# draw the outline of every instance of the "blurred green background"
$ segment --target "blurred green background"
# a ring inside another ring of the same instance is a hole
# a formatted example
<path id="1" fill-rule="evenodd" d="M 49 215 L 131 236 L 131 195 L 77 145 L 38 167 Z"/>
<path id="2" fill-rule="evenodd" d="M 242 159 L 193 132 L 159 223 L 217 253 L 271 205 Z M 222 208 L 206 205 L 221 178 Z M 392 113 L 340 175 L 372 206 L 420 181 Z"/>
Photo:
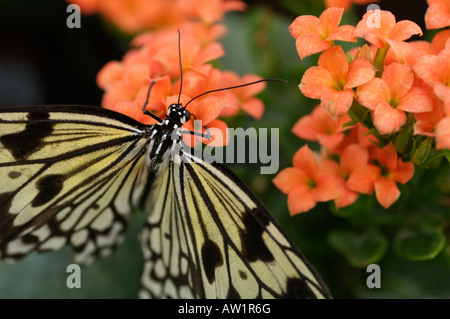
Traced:
<path id="1" fill-rule="evenodd" d="M 286 196 L 276 189 L 271 182 L 272 176 L 259 174 L 259 164 L 233 164 L 229 165 L 254 191 L 297 243 L 302 252 L 320 273 L 335 298 L 450 298 L 450 248 L 449 244 L 450 171 L 446 162 L 440 161 L 431 170 L 419 170 L 408 184 L 401 187 L 401 199 L 388 210 L 384 210 L 371 196 L 361 196 L 357 202 L 349 208 L 336 210 L 332 203 L 320 204 L 309 212 L 292 217 L 288 213 Z M 94 81 L 97 73 L 109 60 L 120 60 L 129 47 L 130 38 L 122 35 L 95 15 L 82 18 L 81 29 L 66 28 L 67 4 L 64 0 L 0 0 L 0 106 L 52 104 L 76 104 L 99 105 L 102 93 Z M 319 16 L 324 8 L 320 1 L 256 1 L 245 1 L 250 5 L 246 13 L 228 13 L 224 22 L 228 28 L 228 34 L 222 41 L 226 54 L 215 64 L 223 70 L 233 70 L 240 74 L 251 73 L 288 80 L 289 84 L 269 83 L 261 96 L 267 108 L 261 121 L 242 115 L 227 121 L 230 127 L 280 128 L 280 169 L 291 166 L 293 153 L 306 142 L 294 136 L 290 130 L 299 117 L 309 113 L 317 103 L 302 96 L 297 86 L 305 70 L 316 63 L 318 54 L 300 61 L 295 48 L 295 40 L 289 35 L 288 26 L 298 15 L 307 14 Z M 82 269 L 81 289 L 68 289 L 66 267 L 73 262 L 71 250 L 66 247 L 60 251 L 29 256 L 13 265 L 0 261 L 0 298 L 136 298 L 140 285 L 142 258 L 137 237 L 145 218 L 142 213 L 137 213 L 131 224 L 125 241 L 110 258 L 99 260 L 89 267 Z M 382 9 L 393 11 L 398 20 L 411 19 L 422 26 L 427 3 L 421 1 L 412 5 L 407 1 L 385 1 L 379 3 Z M 366 285 L 366 265 L 373 262 L 381 266 L 381 289 L 369 289 Z M 404 248 L 421 247 L 436 255 L 417 262 Z M 354 8 L 344 16 L 343 24 L 356 24 L 365 8 Z"/>

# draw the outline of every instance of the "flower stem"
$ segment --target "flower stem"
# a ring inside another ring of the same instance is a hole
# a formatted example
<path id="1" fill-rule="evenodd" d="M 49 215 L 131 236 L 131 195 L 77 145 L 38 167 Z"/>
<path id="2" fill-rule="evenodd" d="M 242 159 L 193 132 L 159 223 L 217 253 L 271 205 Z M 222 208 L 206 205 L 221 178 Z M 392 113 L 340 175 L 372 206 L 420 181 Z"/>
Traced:
<path id="1" fill-rule="evenodd" d="M 381 77 L 381 75 L 383 72 L 385 59 L 390 47 L 389 44 L 386 43 L 384 47 L 382 48 L 378 48 L 376 55 L 374 59 L 374 63 L 373 63 L 377 70 L 376 77 Z"/>

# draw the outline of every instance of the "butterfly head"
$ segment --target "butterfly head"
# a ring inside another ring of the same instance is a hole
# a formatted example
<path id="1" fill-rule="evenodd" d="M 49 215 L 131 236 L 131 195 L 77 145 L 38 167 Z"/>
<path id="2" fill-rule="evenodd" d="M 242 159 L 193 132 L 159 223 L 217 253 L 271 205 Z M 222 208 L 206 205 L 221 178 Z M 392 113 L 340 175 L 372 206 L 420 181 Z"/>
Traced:
<path id="1" fill-rule="evenodd" d="M 185 122 L 189 121 L 190 117 L 191 117 L 190 112 L 179 103 L 177 104 L 174 103 L 169 106 L 167 115 L 166 119 L 170 121 L 172 124 L 176 124 L 180 128 Z"/>

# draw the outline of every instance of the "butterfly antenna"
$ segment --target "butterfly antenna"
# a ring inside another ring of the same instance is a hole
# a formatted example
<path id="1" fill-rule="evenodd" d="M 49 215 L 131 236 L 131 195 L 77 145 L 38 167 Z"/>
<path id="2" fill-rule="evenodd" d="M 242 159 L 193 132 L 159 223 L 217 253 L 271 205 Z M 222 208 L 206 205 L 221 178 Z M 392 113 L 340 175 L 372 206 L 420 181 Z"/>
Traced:
<path id="1" fill-rule="evenodd" d="M 149 116 L 158 121 L 158 122 L 162 122 L 162 119 L 160 118 L 156 115 L 147 110 L 146 107 L 148 103 L 150 94 L 152 88 L 156 82 L 154 81 L 152 81 L 147 92 L 147 95 L 146 100 L 143 105 L 142 110 L 144 114 Z"/>
<path id="2" fill-rule="evenodd" d="M 215 92 L 227 90 L 232 89 L 239 88 L 255 84 L 262 82 L 274 81 L 287 83 L 287 81 L 282 79 L 274 79 L 268 78 L 266 79 L 262 79 L 257 81 L 251 82 L 245 84 L 234 86 L 217 89 L 211 90 L 198 95 L 190 100 L 184 107 L 186 108 L 188 104 L 192 102 L 194 100 L 204 95 Z"/>
<path id="3" fill-rule="evenodd" d="M 180 104 L 180 99 L 182 91 L 183 78 L 183 74 L 181 56 L 181 34 L 179 28 L 178 31 L 178 48 L 179 58 L 180 76 L 180 87 L 178 99 L 177 104 Z"/>

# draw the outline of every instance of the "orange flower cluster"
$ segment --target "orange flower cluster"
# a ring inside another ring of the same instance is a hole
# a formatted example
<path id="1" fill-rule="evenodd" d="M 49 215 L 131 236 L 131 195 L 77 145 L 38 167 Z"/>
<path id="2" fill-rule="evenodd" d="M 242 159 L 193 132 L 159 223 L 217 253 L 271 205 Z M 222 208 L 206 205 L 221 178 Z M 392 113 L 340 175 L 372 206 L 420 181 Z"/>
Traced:
<path id="1" fill-rule="evenodd" d="M 352 5 L 353 3 L 358 5 L 371 4 L 376 3 L 379 1 L 377 0 L 325 0 L 325 4 L 327 8 L 333 7 L 337 7 L 344 8 L 345 10 L 349 9 Z"/>
<path id="2" fill-rule="evenodd" d="M 297 50 L 301 59 L 313 53 L 322 52 L 316 65 L 305 72 L 299 86 L 302 93 L 309 98 L 320 99 L 321 103 L 311 114 L 300 118 L 293 128 L 293 133 L 301 138 L 318 142 L 321 147 L 320 154 L 315 154 L 305 145 L 294 155 L 293 166 L 280 172 L 273 181 L 280 190 L 288 195 L 288 204 L 291 215 L 309 210 L 315 206 L 316 202 L 333 200 L 338 208 L 355 203 L 359 193 L 370 194 L 374 192 L 379 203 L 386 209 L 401 196 L 396 183 L 405 183 L 413 177 L 415 166 L 426 162 L 431 153 L 450 148 L 450 30 L 444 30 L 436 34 L 431 42 L 421 41 L 404 42 L 413 35 L 422 35 L 421 27 L 410 21 L 397 21 L 392 13 L 380 10 L 372 10 L 366 13 L 356 27 L 339 25 L 344 9 L 332 7 L 325 10 L 319 18 L 308 16 L 297 17 L 289 28 L 292 36 L 296 39 Z M 429 6 L 426 17 L 428 27 L 444 27 L 450 25 L 450 1 L 428 0 Z M 347 53 L 333 41 L 337 40 L 355 42 L 355 38 L 364 38 L 369 44 L 354 48 Z"/>
<path id="3" fill-rule="evenodd" d="M 229 9 L 244 9 L 244 4 L 239 1 L 213 0 L 198 4 L 198 0 L 163 1 L 155 0 L 122 0 L 118 1 L 90 0 L 70 0 L 81 6 L 81 11 L 88 7 L 88 12 L 101 12 L 112 22 L 129 32 L 158 26 L 158 31 L 147 31 L 136 36 L 132 42 L 133 48 L 127 52 L 121 61 L 112 61 L 106 64 L 97 75 L 97 84 L 105 91 L 101 106 L 125 114 L 145 124 L 154 124 L 155 120 L 143 114 L 142 107 L 146 100 L 150 84 L 154 81 L 146 108 L 161 118 L 165 117 L 169 105 L 177 102 L 180 89 L 181 79 L 177 28 L 181 34 L 181 63 L 183 70 L 180 102 L 185 105 L 192 99 L 205 92 L 211 90 L 240 85 L 259 80 L 259 76 L 249 74 L 241 77 L 230 71 L 222 71 L 212 66 L 210 62 L 224 55 L 224 50 L 218 39 L 226 33 L 226 27 L 218 22 Z M 264 110 L 263 102 L 254 96 L 265 88 L 265 83 L 257 83 L 248 88 L 222 91 L 200 97 L 189 103 L 187 108 L 194 116 L 183 126 L 187 130 L 205 133 L 208 128 L 208 135 L 212 135 L 212 139 L 204 139 L 203 142 L 212 146 L 222 146 L 227 144 L 226 123 L 217 118 L 235 115 L 242 110 L 257 119 L 262 117 Z M 142 15 L 147 24 L 131 27 L 125 22 L 132 20 L 129 14 Z M 202 138 L 185 133 L 184 139 L 186 143 L 197 144 Z M 194 121 L 202 121 L 200 127 L 194 127 Z M 112 10 L 118 15 L 107 15 Z"/>
<path id="4" fill-rule="evenodd" d="M 211 24 L 223 19 L 225 12 L 233 10 L 245 10 L 245 4 L 238 0 L 210 0 L 206 1 L 198 0 L 68 0 L 69 2 L 79 5 L 82 13 L 88 15 L 97 13 L 125 33 L 134 34 L 145 30 L 168 27 L 179 25 L 192 21 L 199 21 L 206 24 Z"/>

